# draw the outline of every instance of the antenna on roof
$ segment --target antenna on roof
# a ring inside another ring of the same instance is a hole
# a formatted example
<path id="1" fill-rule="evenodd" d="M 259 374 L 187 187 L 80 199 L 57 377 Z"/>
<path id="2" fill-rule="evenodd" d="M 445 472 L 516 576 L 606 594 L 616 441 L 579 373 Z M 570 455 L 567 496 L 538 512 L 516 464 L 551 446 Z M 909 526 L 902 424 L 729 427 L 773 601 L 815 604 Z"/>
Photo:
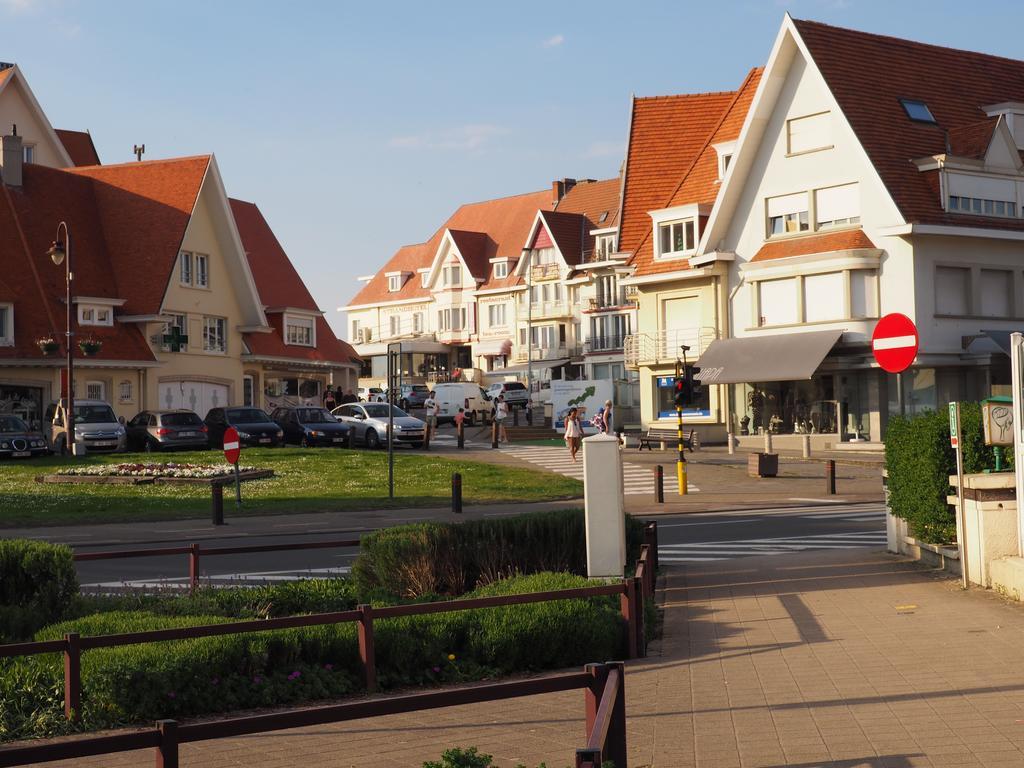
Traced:
<path id="1" fill-rule="evenodd" d="M 140 145 L 133 145 L 133 152 L 136 156 L 138 161 L 142 161 L 142 156 L 145 152 L 145 144 Z"/>

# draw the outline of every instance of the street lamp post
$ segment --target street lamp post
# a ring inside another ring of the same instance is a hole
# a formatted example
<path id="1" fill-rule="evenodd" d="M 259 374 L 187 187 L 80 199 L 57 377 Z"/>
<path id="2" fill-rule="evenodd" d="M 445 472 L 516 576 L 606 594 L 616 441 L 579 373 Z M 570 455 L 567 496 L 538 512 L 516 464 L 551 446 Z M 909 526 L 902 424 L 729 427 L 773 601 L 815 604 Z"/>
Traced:
<path id="1" fill-rule="evenodd" d="M 66 280 L 66 344 L 67 366 L 67 384 L 65 437 L 68 454 L 73 456 L 78 454 L 75 436 L 74 398 L 73 326 L 72 287 L 73 275 L 71 254 L 70 235 L 66 222 L 62 221 L 57 226 L 57 238 L 48 250 L 48 254 L 55 265 L 65 264 Z M 64 240 L 59 239 L 63 228 Z"/>
<path id="2" fill-rule="evenodd" d="M 529 423 L 532 423 L 532 345 L 533 347 L 532 337 L 532 249 L 524 248 L 521 255 L 526 259 L 527 285 L 528 321 L 527 330 L 528 355 L 527 366 L 527 384 L 528 396 L 526 405 Z"/>

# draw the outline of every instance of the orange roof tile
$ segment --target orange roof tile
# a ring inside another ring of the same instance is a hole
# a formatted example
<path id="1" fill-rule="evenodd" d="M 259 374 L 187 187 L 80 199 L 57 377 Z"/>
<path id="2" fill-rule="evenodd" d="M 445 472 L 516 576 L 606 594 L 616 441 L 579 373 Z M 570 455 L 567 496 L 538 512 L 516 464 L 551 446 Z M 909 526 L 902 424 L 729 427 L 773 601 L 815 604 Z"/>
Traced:
<path id="1" fill-rule="evenodd" d="M 980 159 L 984 157 L 991 142 L 993 133 L 998 121 L 998 117 L 991 117 L 976 123 L 955 128 L 949 130 L 949 145 L 950 153 L 955 156 Z"/>
<path id="2" fill-rule="evenodd" d="M 83 166 L 100 165 L 98 154 L 90 134 L 85 131 L 76 131 L 64 129 L 54 129 L 57 135 L 75 166 Z"/>
<path id="3" fill-rule="evenodd" d="M 617 178 L 598 181 L 584 180 L 577 183 L 556 205 L 555 212 L 559 214 L 577 214 L 580 218 L 580 224 L 573 231 L 573 241 L 564 243 L 556 237 L 560 248 L 571 266 L 580 263 L 594 250 L 595 237 L 589 234 L 591 230 L 617 227 L 620 204 L 621 178 Z M 577 238 L 576 229 L 582 229 L 581 234 Z"/>
<path id="4" fill-rule="evenodd" d="M 634 253 L 634 259 L 651 249 L 650 239 L 651 221 L 648 211 L 663 208 L 735 97 L 735 92 L 698 94 L 641 98 L 634 98 L 625 173 L 620 231 L 620 250 Z"/>
<path id="5" fill-rule="evenodd" d="M 835 98 L 892 197 L 908 222 L 1023 229 L 1024 221 L 945 213 L 934 185 L 908 160 L 944 153 L 945 143 L 944 129 L 952 131 L 974 125 L 986 117 L 981 107 L 1008 101 L 1024 101 L 1024 62 L 975 52 L 959 50 L 841 28 L 811 21 L 795 20 L 793 22 Z M 938 125 L 910 121 L 900 102 L 901 97 L 925 102 Z"/>
<path id="6" fill-rule="evenodd" d="M 876 249 L 875 245 L 861 229 L 851 229 L 808 236 L 796 237 L 766 242 L 752 258 L 751 262 L 758 262 L 797 256 L 824 253 L 854 249 Z"/>

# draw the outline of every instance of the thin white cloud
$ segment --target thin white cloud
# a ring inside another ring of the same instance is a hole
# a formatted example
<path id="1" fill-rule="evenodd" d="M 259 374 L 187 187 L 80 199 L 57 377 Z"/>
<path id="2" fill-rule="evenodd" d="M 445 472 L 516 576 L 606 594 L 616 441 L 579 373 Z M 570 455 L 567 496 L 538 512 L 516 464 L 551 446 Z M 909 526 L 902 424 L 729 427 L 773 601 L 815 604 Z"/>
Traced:
<path id="1" fill-rule="evenodd" d="M 0 9 L 10 14 L 18 14 L 27 12 L 35 8 L 38 4 L 37 0 L 0 0 Z"/>
<path id="2" fill-rule="evenodd" d="M 441 131 L 393 137 L 388 142 L 388 146 L 399 149 L 431 149 L 465 151 L 481 151 L 494 138 L 507 133 L 507 129 L 493 124 L 478 123 L 458 126 Z"/>
<path id="3" fill-rule="evenodd" d="M 543 41 L 542 46 L 545 48 L 550 48 L 557 47 L 563 44 L 565 40 L 564 34 L 559 33 L 552 36 Z"/>

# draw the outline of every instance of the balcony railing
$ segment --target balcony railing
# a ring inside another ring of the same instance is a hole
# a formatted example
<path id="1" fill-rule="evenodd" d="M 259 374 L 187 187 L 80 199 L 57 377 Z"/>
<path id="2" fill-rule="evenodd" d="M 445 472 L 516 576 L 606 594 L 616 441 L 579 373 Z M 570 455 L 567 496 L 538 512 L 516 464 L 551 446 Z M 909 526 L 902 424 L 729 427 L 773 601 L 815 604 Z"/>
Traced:
<path id="1" fill-rule="evenodd" d="M 627 368 L 635 369 L 644 364 L 657 364 L 674 362 L 681 357 L 681 345 L 690 346 L 688 357 L 692 360 L 700 356 L 718 336 L 717 329 L 710 327 L 697 327 L 667 330 L 651 334 L 642 333 L 629 335 L 625 340 L 624 357 Z"/>
<path id="2" fill-rule="evenodd" d="M 565 358 L 576 358 L 582 355 L 582 345 L 572 344 L 562 344 L 557 346 L 545 347 L 534 345 L 531 358 L 535 361 Z M 522 345 L 516 347 L 512 355 L 512 360 L 517 363 L 524 363 L 528 361 L 528 346 Z"/>
<path id="3" fill-rule="evenodd" d="M 575 307 L 566 300 L 559 300 L 534 302 L 528 307 L 525 303 L 521 306 L 520 311 L 523 318 L 532 315 L 533 320 L 555 317 L 566 317 L 574 315 Z"/>
<path id="4" fill-rule="evenodd" d="M 560 270 L 558 264 L 550 263 L 552 264 L 538 264 L 531 267 L 531 282 L 556 279 L 560 277 Z"/>
<path id="5" fill-rule="evenodd" d="M 625 342 L 628 336 L 623 334 L 605 335 L 592 336 L 584 343 L 584 351 L 589 353 L 598 352 L 611 351 L 623 349 Z"/>
<path id="6" fill-rule="evenodd" d="M 588 309 L 591 311 L 628 306 L 631 302 L 624 288 L 623 288 L 612 294 L 600 294 L 595 298 L 588 299 Z"/>

